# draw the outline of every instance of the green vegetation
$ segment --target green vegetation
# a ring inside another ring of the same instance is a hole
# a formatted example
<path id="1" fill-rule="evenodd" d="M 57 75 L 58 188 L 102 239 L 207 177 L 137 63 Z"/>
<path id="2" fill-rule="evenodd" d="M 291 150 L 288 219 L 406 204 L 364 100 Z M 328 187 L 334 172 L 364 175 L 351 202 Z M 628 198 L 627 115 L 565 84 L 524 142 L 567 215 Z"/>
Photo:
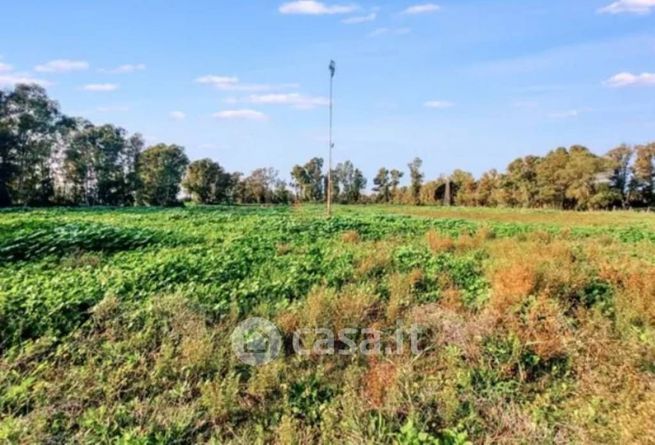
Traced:
<path id="1" fill-rule="evenodd" d="M 655 225 L 651 215 L 630 213 L 576 213 L 398 206 L 338 206 L 332 219 L 326 220 L 323 207 L 191 207 L 168 209 L 143 208 L 6 211 L 0 213 L 0 443 L 396 443 L 407 444 L 534 443 L 649 443 L 655 435 Z M 296 328 L 376 328 L 385 331 L 420 324 L 423 353 L 378 356 L 292 355 L 290 344 Z M 252 367 L 242 364 L 231 350 L 230 334 L 240 321 L 255 316 L 269 319 L 279 327 L 285 345 L 282 356 L 267 365 Z M 225 173 L 207 164 L 198 169 L 212 171 L 218 181 Z"/>
<path id="2" fill-rule="evenodd" d="M 0 207 L 65 205 L 70 206 L 131 206 L 135 205 L 176 206 L 182 190 L 185 198 L 199 204 L 287 204 L 293 202 L 318 203 L 327 198 L 327 169 L 322 158 L 314 157 L 304 164 L 293 166 L 288 184 L 274 168 L 256 168 L 247 177 L 240 172 L 228 172 L 212 159 L 189 161 L 181 146 L 160 144 L 147 148 L 139 133 L 128 137 L 126 130 L 109 124 L 96 126 L 84 119 L 64 116 L 42 87 L 19 84 L 13 91 L 0 91 Z M 397 169 L 380 168 L 372 181 L 372 194 L 366 195 L 367 180 L 363 172 L 350 161 L 339 162 L 331 171 L 333 201 L 341 204 L 370 203 L 425 205 L 452 204 L 471 207 L 536 208 L 580 210 L 655 208 L 655 143 L 631 147 L 622 145 L 601 156 L 582 146 L 560 147 L 541 157 L 529 155 L 512 161 L 504 172 L 489 170 L 476 179 L 471 173 L 458 169 L 450 174 L 429 180 L 422 171 L 423 160 L 416 158 L 407 165 L 409 185 L 400 186 L 405 173 Z"/>

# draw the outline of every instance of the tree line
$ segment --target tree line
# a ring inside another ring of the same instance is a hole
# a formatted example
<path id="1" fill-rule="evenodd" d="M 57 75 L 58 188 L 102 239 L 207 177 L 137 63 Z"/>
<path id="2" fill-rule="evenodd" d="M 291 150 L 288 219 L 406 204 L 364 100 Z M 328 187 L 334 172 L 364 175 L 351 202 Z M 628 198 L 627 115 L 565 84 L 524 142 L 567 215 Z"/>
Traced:
<path id="1" fill-rule="evenodd" d="M 324 202 L 329 187 L 323 159 L 318 157 L 292 167 L 290 184 L 281 179 L 274 168 L 258 168 L 247 176 L 239 172 L 228 172 L 218 163 L 210 159 L 190 161 L 181 146 L 162 144 L 147 147 L 140 134 L 129 135 L 124 129 L 109 124 L 97 126 L 84 119 L 65 116 L 43 88 L 35 85 L 18 85 L 12 90 L 0 91 L 0 206 L 97 205 L 120 206 L 143 205 L 169 206 L 179 204 L 181 198 L 204 204 Z M 421 159 L 416 158 L 407 165 L 407 171 L 381 167 L 372 181 L 372 193 L 366 193 L 367 180 L 362 172 L 349 161 L 338 163 L 332 170 L 332 197 L 338 203 L 387 203 L 425 205 L 497 206 L 508 207 L 575 209 L 639 208 L 655 206 L 655 143 L 632 147 L 622 144 L 601 157 L 582 146 L 555 149 L 544 156 L 525 156 L 510 163 L 504 172 L 491 170 L 476 178 L 469 172 L 459 170 L 432 180 L 425 180 Z M 407 172 L 408 185 L 400 185 Z"/>
<path id="2" fill-rule="evenodd" d="M 227 203 L 289 203 L 292 196 L 285 182 L 279 179 L 277 171 L 269 168 L 256 169 L 248 177 L 238 172 L 227 172 L 217 163 L 209 159 L 190 162 L 182 146 L 159 144 L 147 147 L 142 136 L 138 134 L 129 135 L 124 129 L 110 124 L 96 126 L 87 120 L 64 115 L 56 102 L 50 99 L 42 87 L 35 85 L 18 85 L 12 90 L 0 91 L 0 206 L 24 205 L 29 206 L 65 205 L 69 206 L 86 205 L 124 206 L 139 205 L 168 206 L 180 204 L 181 188 L 195 201 L 208 204 Z"/>

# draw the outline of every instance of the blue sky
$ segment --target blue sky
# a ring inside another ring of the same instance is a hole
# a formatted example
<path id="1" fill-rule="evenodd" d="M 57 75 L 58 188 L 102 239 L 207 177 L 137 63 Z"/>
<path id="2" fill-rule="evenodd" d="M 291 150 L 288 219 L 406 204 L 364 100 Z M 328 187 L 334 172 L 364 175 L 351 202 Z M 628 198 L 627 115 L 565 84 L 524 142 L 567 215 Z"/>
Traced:
<path id="1" fill-rule="evenodd" d="M 655 0 L 499 0 L 375 1 L 193 0 L 59 0 L 4 0 L 0 6 L 0 86 L 5 88 L 22 79 L 41 81 L 67 114 L 85 116 L 97 124 L 114 123 L 145 135 L 149 143 L 164 142 L 184 145 L 190 158 L 211 157 L 229 169 L 249 172 L 256 167 L 273 166 L 286 178 L 292 165 L 327 153 L 328 62 L 335 58 L 335 162 L 350 158 L 370 179 L 380 166 L 403 168 L 414 156 L 421 156 L 428 178 L 462 167 L 476 174 L 491 168 L 503 169 L 514 157 L 542 153 L 561 145 L 583 144 L 600 153 L 619 144 L 655 141 Z"/>

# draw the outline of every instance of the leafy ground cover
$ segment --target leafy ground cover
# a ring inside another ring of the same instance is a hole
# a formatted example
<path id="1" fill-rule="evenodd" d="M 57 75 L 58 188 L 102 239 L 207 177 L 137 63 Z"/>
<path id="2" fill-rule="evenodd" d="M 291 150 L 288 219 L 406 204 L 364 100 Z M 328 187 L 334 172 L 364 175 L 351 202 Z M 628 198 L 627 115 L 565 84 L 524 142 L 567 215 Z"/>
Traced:
<path id="1" fill-rule="evenodd" d="M 0 441 L 15 443 L 389 443 L 414 444 L 511 443 L 652 443 L 655 437 L 655 228 L 650 215 L 584 214 L 496 211 L 488 213 L 424 208 L 411 217 L 404 207 L 338 207 L 334 218 L 326 220 L 320 207 L 197 207 L 174 209 L 106 209 L 0 212 Z M 420 323 L 423 353 L 382 356 L 296 356 L 289 349 L 293 332 L 300 327 L 394 329 Z M 273 320 L 283 335 L 285 354 L 267 365 L 252 367 L 240 363 L 231 350 L 230 334 L 240 321 L 255 316 Z"/>

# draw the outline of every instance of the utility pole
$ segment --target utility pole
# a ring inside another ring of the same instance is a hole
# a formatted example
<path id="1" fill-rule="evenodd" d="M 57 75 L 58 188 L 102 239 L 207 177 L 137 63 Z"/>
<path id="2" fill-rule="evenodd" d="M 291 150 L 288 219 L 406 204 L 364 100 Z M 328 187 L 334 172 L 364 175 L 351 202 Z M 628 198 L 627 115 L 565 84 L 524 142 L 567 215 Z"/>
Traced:
<path id="1" fill-rule="evenodd" d="M 330 87 L 329 110 L 329 144 L 328 167 L 327 212 L 328 218 L 331 217 L 332 207 L 331 209 L 332 199 L 332 192 L 333 188 L 332 183 L 332 150 L 334 146 L 332 139 L 333 115 L 333 81 L 336 69 L 336 64 L 332 59 L 329 64 L 330 76 Z"/>

